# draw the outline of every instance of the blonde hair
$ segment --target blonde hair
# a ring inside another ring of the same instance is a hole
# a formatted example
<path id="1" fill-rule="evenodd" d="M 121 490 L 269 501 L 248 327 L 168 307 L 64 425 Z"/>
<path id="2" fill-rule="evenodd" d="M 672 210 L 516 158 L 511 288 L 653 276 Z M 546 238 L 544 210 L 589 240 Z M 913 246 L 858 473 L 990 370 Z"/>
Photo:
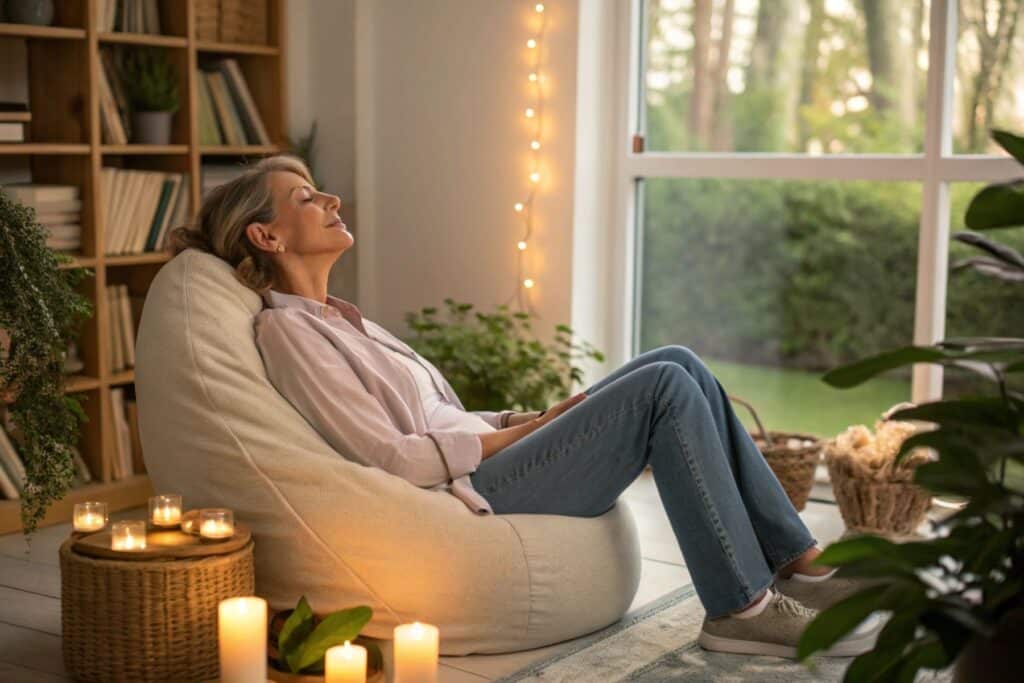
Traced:
<path id="1" fill-rule="evenodd" d="M 300 176 L 313 186 L 311 173 L 305 163 L 296 156 L 279 155 L 265 158 L 249 167 L 238 177 L 213 189 L 203 200 L 199 211 L 191 225 L 176 228 L 171 235 L 174 255 L 190 247 L 213 254 L 228 262 L 235 270 L 235 275 L 241 283 L 261 294 L 273 285 L 274 270 L 270 254 L 253 245 L 246 234 L 246 227 L 253 222 L 268 223 L 275 219 L 272 195 L 268 180 L 269 174 L 275 172 L 290 172 Z"/>

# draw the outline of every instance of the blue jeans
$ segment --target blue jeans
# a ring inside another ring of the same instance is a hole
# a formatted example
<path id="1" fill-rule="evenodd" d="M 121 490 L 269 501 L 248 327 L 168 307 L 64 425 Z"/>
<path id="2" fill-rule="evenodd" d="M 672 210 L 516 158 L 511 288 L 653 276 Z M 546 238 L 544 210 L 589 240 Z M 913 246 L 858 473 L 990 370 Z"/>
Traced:
<path id="1" fill-rule="evenodd" d="M 774 581 L 775 574 L 816 544 L 757 447 L 733 411 L 724 389 L 698 356 L 683 346 L 667 346 L 645 352 L 588 389 L 588 397 L 549 423 L 483 461 L 470 478 L 475 488 L 488 500 L 496 514 L 521 513 L 597 516 L 609 511 L 620 495 L 650 464 L 661 499 L 698 594 L 710 619 L 744 608 Z"/>

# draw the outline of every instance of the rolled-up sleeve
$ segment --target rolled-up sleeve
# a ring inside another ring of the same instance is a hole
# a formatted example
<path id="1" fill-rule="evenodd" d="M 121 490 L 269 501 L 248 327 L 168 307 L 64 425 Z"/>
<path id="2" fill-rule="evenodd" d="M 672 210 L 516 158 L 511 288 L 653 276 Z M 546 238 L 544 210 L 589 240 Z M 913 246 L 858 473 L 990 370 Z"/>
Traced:
<path id="1" fill-rule="evenodd" d="M 274 315 L 261 315 L 257 323 L 257 342 L 270 382 L 336 451 L 363 465 L 378 467 L 421 487 L 433 487 L 475 471 L 482 461 L 482 443 L 476 433 L 461 431 L 428 431 L 423 434 L 404 434 L 396 427 L 381 402 L 366 389 L 345 358 L 327 339 L 300 316 L 275 309 Z"/>

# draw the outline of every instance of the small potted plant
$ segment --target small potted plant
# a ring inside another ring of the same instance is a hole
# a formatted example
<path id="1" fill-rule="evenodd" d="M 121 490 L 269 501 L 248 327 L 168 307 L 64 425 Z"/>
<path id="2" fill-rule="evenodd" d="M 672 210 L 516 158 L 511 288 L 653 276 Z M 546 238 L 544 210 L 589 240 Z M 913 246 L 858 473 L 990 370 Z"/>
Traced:
<path id="1" fill-rule="evenodd" d="M 173 115 L 179 108 L 177 77 L 165 50 L 152 47 L 126 49 L 121 56 L 119 72 L 132 109 L 132 142 L 139 144 L 166 145 L 170 142 Z"/>
<path id="2" fill-rule="evenodd" d="M 275 615 L 268 630 L 268 673 L 271 680 L 280 683 L 323 683 L 325 654 L 329 648 L 349 642 L 363 646 L 367 651 L 367 681 L 371 683 L 384 680 L 382 652 L 375 641 L 358 637 L 360 631 L 372 618 L 372 609 L 367 606 L 359 606 L 335 612 L 322 618 L 315 616 L 304 595 L 293 610 L 286 610 Z"/>
<path id="3" fill-rule="evenodd" d="M 425 307 L 418 313 L 406 313 L 405 320 L 416 335 L 404 341 L 437 367 L 449 382 L 467 411 L 505 409 L 524 411 L 546 409 L 551 401 L 568 398 L 572 382 L 582 382 L 582 371 L 573 361 L 589 358 L 603 363 L 604 355 L 586 342 L 575 344 L 572 340 L 573 330 L 565 324 L 555 325 L 555 342 L 547 346 L 532 336 L 531 314 L 520 312 L 510 313 L 507 306 L 501 305 L 491 314 L 476 312 L 469 318 L 474 305 L 445 298 L 449 320 L 438 320 L 436 307 Z"/>

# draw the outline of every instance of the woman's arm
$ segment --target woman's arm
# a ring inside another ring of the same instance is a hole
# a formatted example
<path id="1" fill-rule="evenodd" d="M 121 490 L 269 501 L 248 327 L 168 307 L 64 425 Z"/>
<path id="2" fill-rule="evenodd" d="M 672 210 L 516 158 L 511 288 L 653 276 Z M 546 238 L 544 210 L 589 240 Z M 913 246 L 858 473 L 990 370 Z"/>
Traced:
<path id="1" fill-rule="evenodd" d="M 487 459 L 537 429 L 543 426 L 586 398 L 587 393 L 581 393 L 567 399 L 544 411 L 527 413 L 517 413 L 513 416 L 524 420 L 520 424 L 493 432 L 479 434 L 482 450 L 481 460 Z"/>

